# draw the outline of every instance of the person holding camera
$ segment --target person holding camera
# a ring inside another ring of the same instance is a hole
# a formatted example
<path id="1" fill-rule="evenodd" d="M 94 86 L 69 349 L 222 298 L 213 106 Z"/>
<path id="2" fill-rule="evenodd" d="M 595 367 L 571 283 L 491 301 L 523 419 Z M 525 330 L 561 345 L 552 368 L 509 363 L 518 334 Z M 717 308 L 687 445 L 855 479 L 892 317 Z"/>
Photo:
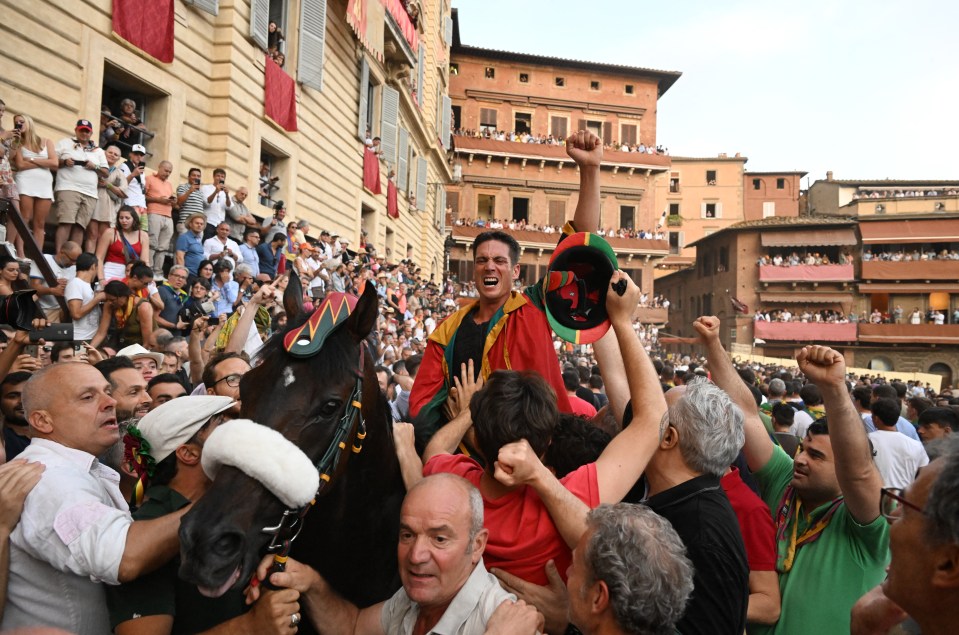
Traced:
<path id="1" fill-rule="evenodd" d="M 55 240 L 55 251 L 59 251 L 68 239 L 81 245 L 85 231 L 94 213 L 98 196 L 98 179 L 108 176 L 109 164 L 103 151 L 92 139 L 93 127 L 89 120 L 79 119 L 76 124 L 74 137 L 61 139 L 55 146 L 59 168 L 57 174 L 54 196 L 57 204 L 58 222 Z M 34 236 L 42 243 L 43 233 Z"/>
<path id="2" fill-rule="evenodd" d="M 213 173 L 213 182 L 202 186 L 200 190 L 204 203 L 204 212 L 206 216 L 207 224 L 204 234 L 204 240 L 211 238 L 215 235 L 217 226 L 226 219 L 227 210 L 231 207 L 232 203 L 228 188 L 225 183 L 226 171 L 222 168 L 216 168 Z"/>
<path id="3" fill-rule="evenodd" d="M 146 148 L 140 144 L 136 144 L 131 147 L 128 160 L 120 168 L 127 181 L 127 197 L 124 203 L 134 208 L 141 219 L 145 219 L 146 208 L 145 189 L 145 171 L 146 165 L 144 158 L 147 153 Z"/>
<path id="4" fill-rule="evenodd" d="M 269 244 L 277 233 L 281 234 L 285 237 L 287 235 L 286 224 L 284 221 L 286 214 L 286 209 L 283 201 L 277 201 L 273 207 L 273 217 L 263 221 L 260 231 L 264 244 Z"/>
<path id="5" fill-rule="evenodd" d="M 172 256 L 171 247 L 174 234 L 174 228 L 172 216 L 173 206 L 178 198 L 174 195 L 173 184 L 168 180 L 173 168 L 172 163 L 164 160 L 159 163 L 156 174 L 146 176 L 146 185 L 145 194 L 148 218 L 148 231 L 153 249 L 153 269 L 158 275 L 162 275 L 164 262 L 168 256 Z"/>
<path id="6" fill-rule="evenodd" d="M 187 218 L 194 214 L 202 214 L 205 220 L 204 201 L 201 191 L 201 169 L 192 166 L 189 170 L 187 182 L 179 185 L 176 190 L 177 201 L 175 207 L 178 211 L 176 222 L 176 231 L 178 236 L 187 231 L 185 223 Z"/>

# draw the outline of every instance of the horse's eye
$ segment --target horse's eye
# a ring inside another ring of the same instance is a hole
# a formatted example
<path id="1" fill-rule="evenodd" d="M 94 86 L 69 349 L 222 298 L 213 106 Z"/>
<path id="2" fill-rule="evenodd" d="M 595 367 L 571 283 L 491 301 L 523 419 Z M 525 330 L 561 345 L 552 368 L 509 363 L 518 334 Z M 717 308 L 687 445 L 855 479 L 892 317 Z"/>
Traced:
<path id="1" fill-rule="evenodd" d="M 327 417 L 334 415 L 338 410 L 340 406 L 340 401 L 331 399 L 323 404 L 319 411 L 322 416 Z"/>

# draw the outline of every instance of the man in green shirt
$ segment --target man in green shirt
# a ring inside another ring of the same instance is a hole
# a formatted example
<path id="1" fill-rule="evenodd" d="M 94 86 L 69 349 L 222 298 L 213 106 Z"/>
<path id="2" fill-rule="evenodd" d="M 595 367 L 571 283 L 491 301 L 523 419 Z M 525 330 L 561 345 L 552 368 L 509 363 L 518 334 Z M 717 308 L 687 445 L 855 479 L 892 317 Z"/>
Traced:
<path id="1" fill-rule="evenodd" d="M 299 612 L 298 593 L 290 589 L 266 593 L 251 607 L 246 607 L 242 590 L 228 591 L 219 598 L 203 597 L 195 586 L 180 580 L 177 573 L 181 561 L 176 557 L 158 570 L 117 587 L 108 587 L 107 596 L 111 625 L 117 635 L 163 635 L 256 633 L 260 634 L 289 633 L 291 616 Z M 146 500 L 133 515 L 135 520 L 157 518 L 184 508 L 203 495 L 211 483 L 201 467 L 201 456 L 205 440 L 235 403 L 231 397 L 199 395 L 174 399 L 156 408 L 129 429 L 124 442 L 141 478 L 137 485 L 138 500 L 142 492 Z"/>
<path id="2" fill-rule="evenodd" d="M 843 356 L 825 346 L 806 346 L 797 356 L 799 367 L 808 380 L 821 388 L 827 418 L 810 425 L 799 454 L 792 460 L 771 441 L 758 416 L 754 401 L 733 367 L 719 340 L 719 319 L 703 316 L 693 324 L 706 348 L 712 377 L 746 413 L 744 450 L 748 464 L 760 486 L 762 496 L 771 511 L 777 531 L 777 562 L 782 600 L 781 617 L 775 626 L 751 628 L 750 632 L 789 635 L 794 633 L 849 634 L 851 608 L 857 599 L 883 579 L 889 551 L 889 527 L 880 513 L 881 477 L 872 460 L 868 440 L 845 383 L 846 368 Z"/>

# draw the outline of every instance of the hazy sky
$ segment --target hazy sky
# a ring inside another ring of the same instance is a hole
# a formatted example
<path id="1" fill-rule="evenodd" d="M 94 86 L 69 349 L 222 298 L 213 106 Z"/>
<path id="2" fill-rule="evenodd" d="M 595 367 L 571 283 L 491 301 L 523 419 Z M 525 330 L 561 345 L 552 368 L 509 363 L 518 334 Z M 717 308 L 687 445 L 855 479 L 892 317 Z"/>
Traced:
<path id="1" fill-rule="evenodd" d="M 959 179 L 959 37 L 959 2 L 923 0 L 905 2 L 846 0 L 790 2 L 728 0 L 724 2 L 619 0 L 452 0 L 459 13 L 461 42 L 471 46 L 683 72 L 682 76 L 659 101 L 657 141 L 674 155 L 701 156 L 740 152 L 748 158 L 747 171 L 802 170 L 814 181 L 831 169 L 837 178 Z"/>

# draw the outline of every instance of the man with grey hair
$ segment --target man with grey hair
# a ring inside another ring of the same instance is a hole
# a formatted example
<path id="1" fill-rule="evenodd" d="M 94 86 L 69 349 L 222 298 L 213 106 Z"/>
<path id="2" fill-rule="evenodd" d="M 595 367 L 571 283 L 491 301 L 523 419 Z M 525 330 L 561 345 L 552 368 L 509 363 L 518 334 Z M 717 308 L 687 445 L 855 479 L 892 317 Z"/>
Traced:
<path id="1" fill-rule="evenodd" d="M 173 257 L 172 246 L 174 234 L 174 225 L 172 217 L 173 206 L 177 201 L 173 184 L 168 180 L 173 168 L 173 164 L 165 160 L 159 163 L 156 173 L 146 177 L 144 193 L 148 218 L 148 231 L 152 253 L 152 266 L 158 276 L 162 276 L 164 263 L 167 257 Z"/>
<path id="2" fill-rule="evenodd" d="M 621 504 L 604 505 L 590 511 L 587 518 L 588 528 L 574 550 L 568 580 L 570 621 L 586 635 L 605 634 L 655 635 L 674 632 L 693 590 L 693 568 L 681 539 L 669 522 L 644 505 Z"/>
<path id="3" fill-rule="evenodd" d="M 290 559 L 284 572 L 271 574 L 269 581 L 276 586 L 299 590 L 305 614 L 320 632 L 369 635 L 405 635 L 434 632 L 462 635 L 532 635 L 543 628 L 543 618 L 537 611 L 503 590 L 494 576 L 487 572 L 482 559 L 489 531 L 483 528 L 483 503 L 479 491 L 463 478 L 450 474 L 437 474 L 422 479 L 409 490 L 401 507 L 398 552 L 399 573 L 403 586 L 387 601 L 361 609 L 339 596 L 314 569 Z M 261 562 L 256 575 L 262 580 L 273 562 L 270 555 Z M 258 598 L 258 591 L 252 591 L 249 597 Z"/>
<path id="4" fill-rule="evenodd" d="M 226 219 L 230 227 L 230 238 L 239 244 L 243 243 L 245 231 L 249 228 L 259 229 L 260 224 L 255 218 L 245 204 L 248 194 L 248 189 L 244 186 L 240 186 L 235 192 L 233 198 L 233 205 L 226 210 Z"/>

